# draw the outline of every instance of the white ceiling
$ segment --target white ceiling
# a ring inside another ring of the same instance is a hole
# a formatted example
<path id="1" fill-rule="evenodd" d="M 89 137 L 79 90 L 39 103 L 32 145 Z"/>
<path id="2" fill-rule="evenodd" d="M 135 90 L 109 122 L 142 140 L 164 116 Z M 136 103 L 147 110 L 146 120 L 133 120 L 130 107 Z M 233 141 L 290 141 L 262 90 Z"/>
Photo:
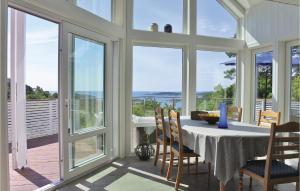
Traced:
<path id="1" fill-rule="evenodd" d="M 255 5 L 264 1 L 273 1 L 275 2 L 288 4 L 297 5 L 299 6 L 300 5 L 300 1 L 298 0 L 237 0 L 240 5 L 244 7 L 246 9 L 250 8 L 251 6 Z"/>

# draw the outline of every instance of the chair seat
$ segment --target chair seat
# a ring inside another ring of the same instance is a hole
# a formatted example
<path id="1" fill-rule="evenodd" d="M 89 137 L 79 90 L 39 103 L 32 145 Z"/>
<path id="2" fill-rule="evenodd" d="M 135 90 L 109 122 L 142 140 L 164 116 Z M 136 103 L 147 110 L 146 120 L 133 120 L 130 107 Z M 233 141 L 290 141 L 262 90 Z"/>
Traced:
<path id="1" fill-rule="evenodd" d="M 163 135 L 161 133 L 161 136 L 160 134 L 158 138 L 162 140 L 163 140 Z M 169 137 L 165 137 L 168 139 L 166 139 L 167 143 L 170 143 L 170 138 Z"/>
<path id="2" fill-rule="evenodd" d="M 193 153 L 194 151 L 187 147 L 183 145 L 183 153 Z M 172 147 L 179 152 L 179 144 L 176 142 L 175 142 Z"/>
<path id="3" fill-rule="evenodd" d="M 277 178 L 290 177 L 299 176 L 299 171 L 290 166 L 289 166 L 282 162 L 274 160 L 273 162 L 272 160 L 271 174 L 270 178 L 273 179 L 273 178 Z M 253 161 L 248 161 L 246 165 L 243 168 L 258 175 L 262 177 L 264 177 L 265 167 L 266 161 L 264 160 L 251 160 Z"/>

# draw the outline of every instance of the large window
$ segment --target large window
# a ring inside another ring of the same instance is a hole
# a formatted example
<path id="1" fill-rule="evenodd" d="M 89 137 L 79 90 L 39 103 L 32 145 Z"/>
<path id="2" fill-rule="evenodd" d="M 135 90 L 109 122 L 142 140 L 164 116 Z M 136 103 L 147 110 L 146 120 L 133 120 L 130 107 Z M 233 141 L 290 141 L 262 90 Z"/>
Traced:
<path id="1" fill-rule="evenodd" d="M 76 4 L 77 6 L 86 10 L 109 21 L 113 20 L 112 19 L 112 0 L 76 0 Z"/>
<path id="2" fill-rule="evenodd" d="M 140 116 L 154 116 L 154 111 L 155 107 L 159 106 L 166 108 L 174 108 L 180 110 L 181 108 L 182 75 L 182 49 L 149 47 L 135 46 L 133 48 L 133 90 L 132 94 L 133 100 L 132 107 L 133 111 L 133 115 Z"/>
<path id="3" fill-rule="evenodd" d="M 222 102 L 226 102 L 228 106 L 234 105 L 235 101 L 236 79 L 236 54 L 232 53 L 223 52 L 201 51 L 197 51 L 197 95 L 196 110 L 202 110 L 209 111 L 218 110 L 219 104 Z"/>
<path id="4" fill-rule="evenodd" d="M 216 0 L 197 0 L 197 34 L 201 35 L 218 37 L 233 38 L 236 36 L 237 26 L 237 22 L 235 18 Z"/>
<path id="5" fill-rule="evenodd" d="M 151 23 L 157 23 L 159 26 L 159 31 L 164 31 L 164 26 L 169 23 L 173 28 L 173 32 L 178 33 L 183 33 L 183 0 L 134 0 L 133 17 L 133 28 L 141 30 L 150 30 Z"/>
<path id="6" fill-rule="evenodd" d="M 255 54 L 255 63 L 256 83 L 256 92 L 255 113 L 256 118 L 259 110 L 272 110 L 272 63 L 273 55 L 272 51 L 268 51 L 266 52 L 260 52 Z"/>
<path id="7" fill-rule="evenodd" d="M 290 105 L 290 121 L 294 121 L 299 122 L 300 118 L 300 45 L 295 45 L 297 46 L 291 46 L 290 49 L 290 69 L 291 67 L 290 74 L 291 78 L 290 79 Z"/>

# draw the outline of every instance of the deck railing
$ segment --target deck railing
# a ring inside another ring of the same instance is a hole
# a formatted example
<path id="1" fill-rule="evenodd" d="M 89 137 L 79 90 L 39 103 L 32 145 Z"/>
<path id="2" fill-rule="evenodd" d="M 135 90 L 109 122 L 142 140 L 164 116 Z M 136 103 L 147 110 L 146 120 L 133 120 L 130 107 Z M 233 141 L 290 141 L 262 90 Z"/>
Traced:
<path id="1" fill-rule="evenodd" d="M 27 138 L 30 139 L 47 136 L 49 135 L 53 135 L 58 133 L 59 124 L 58 105 L 58 101 L 59 100 L 56 99 L 52 100 L 27 100 L 26 103 L 26 120 L 27 134 Z M 8 102 L 8 132 L 9 142 L 11 139 L 11 102 Z"/>

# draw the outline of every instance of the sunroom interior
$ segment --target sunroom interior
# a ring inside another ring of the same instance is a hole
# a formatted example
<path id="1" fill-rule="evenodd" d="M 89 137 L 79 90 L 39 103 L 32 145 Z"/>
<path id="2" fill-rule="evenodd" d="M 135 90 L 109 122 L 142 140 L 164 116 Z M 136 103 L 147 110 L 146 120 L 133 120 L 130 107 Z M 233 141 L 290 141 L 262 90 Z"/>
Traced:
<path id="1" fill-rule="evenodd" d="M 300 0 L 60 0 L 1 0 L 0 10 L 0 81 L 1 85 L 0 98 L 0 191 L 37 190 L 105 190 L 109 191 L 156 190 L 264 190 L 299 190 L 300 54 Z"/>

